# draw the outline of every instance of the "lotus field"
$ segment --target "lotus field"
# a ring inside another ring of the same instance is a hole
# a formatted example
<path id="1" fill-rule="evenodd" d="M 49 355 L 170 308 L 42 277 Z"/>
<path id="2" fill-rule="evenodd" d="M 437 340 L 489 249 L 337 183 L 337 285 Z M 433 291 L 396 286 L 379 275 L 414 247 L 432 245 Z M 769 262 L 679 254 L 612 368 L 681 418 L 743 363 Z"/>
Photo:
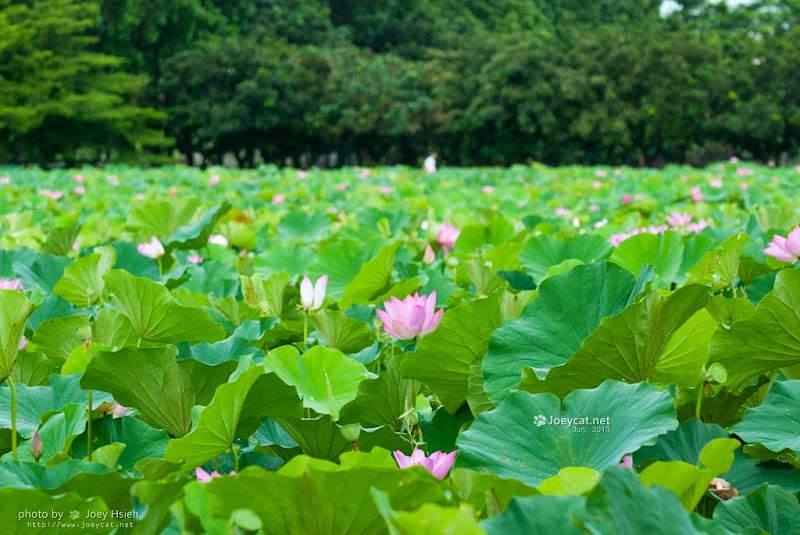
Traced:
<path id="1" fill-rule="evenodd" d="M 800 533 L 800 267 L 800 168 L 770 168 L 731 160 L 701 169 L 674 166 L 661 169 L 520 166 L 503 169 L 444 169 L 430 175 L 405 167 L 300 171 L 263 166 L 253 171 L 177 167 L 52 170 L 0 168 L 0 524 L 3 533 L 527 534 Z"/>

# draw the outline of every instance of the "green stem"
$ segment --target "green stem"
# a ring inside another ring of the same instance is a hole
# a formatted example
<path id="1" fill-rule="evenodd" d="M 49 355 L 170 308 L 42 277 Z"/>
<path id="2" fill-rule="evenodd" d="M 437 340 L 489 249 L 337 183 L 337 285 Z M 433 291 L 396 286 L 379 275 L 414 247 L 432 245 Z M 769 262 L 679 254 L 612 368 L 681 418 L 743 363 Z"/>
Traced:
<path id="1" fill-rule="evenodd" d="M 92 460 L 92 391 L 90 388 L 88 391 L 88 411 L 87 434 L 87 441 L 88 461 L 91 462 Z"/>
<path id="2" fill-rule="evenodd" d="M 238 448 L 234 445 L 231 447 L 231 451 L 233 458 L 233 469 L 238 475 L 239 467 L 239 461 L 237 451 Z"/>
<path id="3" fill-rule="evenodd" d="M 304 345 L 306 352 L 308 349 L 308 312 L 306 309 L 304 316 Z"/>
<path id="4" fill-rule="evenodd" d="M 696 418 L 701 421 L 701 410 L 703 398 L 703 389 L 705 382 L 702 382 L 698 389 L 698 395 L 696 407 Z"/>
<path id="5" fill-rule="evenodd" d="M 12 450 L 13 460 L 18 460 L 17 449 L 16 413 L 16 409 L 17 401 L 15 384 L 13 378 L 9 375 L 6 380 L 10 388 L 11 394 L 11 422 L 12 444 Z"/>
<path id="6" fill-rule="evenodd" d="M 159 273 L 159 280 L 161 280 L 163 276 L 162 269 L 162 264 L 161 257 L 158 257 L 157 260 L 158 269 Z"/>

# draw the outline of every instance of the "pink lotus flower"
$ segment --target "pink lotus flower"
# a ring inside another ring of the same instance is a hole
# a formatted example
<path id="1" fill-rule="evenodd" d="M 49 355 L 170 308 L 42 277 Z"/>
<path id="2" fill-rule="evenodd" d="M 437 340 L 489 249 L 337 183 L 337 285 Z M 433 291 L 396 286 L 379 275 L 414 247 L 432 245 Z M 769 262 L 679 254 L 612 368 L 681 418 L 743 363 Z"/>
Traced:
<path id="1" fill-rule="evenodd" d="M 222 235 L 210 235 L 208 239 L 208 243 L 218 245 L 224 247 L 228 247 L 228 240 Z"/>
<path id="2" fill-rule="evenodd" d="M 432 263 L 435 259 L 435 253 L 429 243 L 426 247 L 423 257 L 423 262 L 428 265 L 432 264 Z"/>
<path id="3" fill-rule="evenodd" d="M 729 163 L 734 164 L 738 163 L 740 161 L 738 157 L 734 156 L 733 156 L 729 159 Z"/>
<path id="4" fill-rule="evenodd" d="M 218 185 L 220 181 L 220 176 L 218 175 L 213 175 L 209 178 L 208 182 L 208 186 L 214 187 Z"/>
<path id="5" fill-rule="evenodd" d="M 20 341 L 18 348 L 18 350 L 24 350 L 28 347 L 28 343 L 27 339 L 23 336 Z"/>
<path id="6" fill-rule="evenodd" d="M 9 185 L 10 183 L 10 177 L 6 176 L 2 176 L 1 178 L 0 176 L 0 184 L 5 185 Z"/>
<path id="7" fill-rule="evenodd" d="M 741 190 L 744 191 L 748 189 L 749 188 L 749 184 L 746 182 L 741 182 L 740 185 Z"/>
<path id="8" fill-rule="evenodd" d="M 617 176 L 621 176 L 622 174 L 622 170 L 620 169 L 615 169 L 614 171 L 614 175 Z"/>
<path id="9" fill-rule="evenodd" d="M 328 279 L 328 275 L 324 275 L 317 280 L 313 286 L 309 277 L 305 276 L 302 281 L 300 286 L 301 304 L 306 311 L 314 311 L 319 310 L 322 306 L 324 301 L 327 288 Z"/>
<path id="10" fill-rule="evenodd" d="M 698 233 L 709 226 L 709 223 L 705 219 L 701 218 L 698 222 L 688 224 L 686 228 L 687 231 L 693 233 Z"/>
<path id="11" fill-rule="evenodd" d="M 668 223 L 674 227 L 678 228 L 682 228 L 687 226 L 691 222 L 693 218 L 690 214 L 686 213 L 680 213 L 674 210 L 671 214 L 667 215 L 665 219 Z"/>
<path id="12" fill-rule="evenodd" d="M 607 171 L 600 169 L 595 171 L 595 173 L 597 177 L 607 177 L 608 174 Z"/>
<path id="13" fill-rule="evenodd" d="M 337 216 L 340 221 L 344 221 L 346 218 L 346 214 L 344 213 L 339 213 L 338 216 Z"/>
<path id="14" fill-rule="evenodd" d="M 595 204 L 593 204 L 589 206 L 589 211 L 591 212 L 595 212 L 599 211 L 599 205 Z"/>
<path id="15" fill-rule="evenodd" d="M 108 183 L 113 187 L 115 187 L 119 186 L 119 178 L 115 175 L 108 175 L 106 178 Z"/>
<path id="16" fill-rule="evenodd" d="M 482 192 L 485 194 L 491 194 L 494 190 L 493 186 L 487 185 L 482 187 Z"/>
<path id="17" fill-rule="evenodd" d="M 34 434 L 30 447 L 31 453 L 33 457 L 37 460 L 41 458 L 44 452 L 43 447 L 43 442 L 37 430 Z"/>
<path id="18" fill-rule="evenodd" d="M 153 236 L 150 241 L 146 243 L 142 243 L 138 244 L 137 249 L 139 253 L 143 256 L 154 259 L 161 257 L 165 254 L 165 250 L 163 246 L 157 237 Z"/>
<path id="19" fill-rule="evenodd" d="M 338 191 L 344 191 L 348 188 L 347 187 L 346 183 L 339 183 L 337 186 Z"/>
<path id="20" fill-rule="evenodd" d="M 77 186 L 73 190 L 75 194 L 81 196 L 85 194 L 87 192 L 86 191 L 85 187 L 81 186 Z"/>
<path id="21" fill-rule="evenodd" d="M 763 250 L 764 254 L 772 257 L 781 262 L 793 264 L 797 262 L 800 257 L 800 225 L 791 230 L 785 238 L 778 235 L 773 235 L 773 240 L 769 243 L 767 248 Z"/>
<path id="22" fill-rule="evenodd" d="M 715 178 L 710 181 L 710 186 L 716 189 L 718 189 L 722 188 L 723 184 L 721 175 L 717 174 Z"/>
<path id="23" fill-rule="evenodd" d="M 297 175 L 296 175 L 299 180 L 305 180 L 308 176 L 308 172 L 303 170 L 301 170 L 297 172 Z"/>
<path id="24" fill-rule="evenodd" d="M 703 195 L 699 186 L 693 186 L 690 190 L 691 200 L 696 203 L 702 202 L 704 199 Z"/>
<path id="25" fill-rule="evenodd" d="M 83 184 L 84 182 L 84 176 L 79 174 L 73 176 L 73 181 L 79 184 Z"/>
<path id="26" fill-rule="evenodd" d="M 609 221 L 607 221 L 609 220 L 605 218 L 603 219 L 598 221 L 593 224 L 593 228 L 598 229 L 603 227 L 607 225 Z"/>
<path id="27" fill-rule="evenodd" d="M 736 172 L 737 176 L 752 176 L 755 172 L 751 169 L 750 169 L 743 167 L 739 167 Z"/>
<path id="28" fill-rule="evenodd" d="M 385 311 L 375 310 L 382 323 L 386 333 L 396 339 L 408 340 L 421 337 L 434 331 L 438 325 L 444 310 L 435 311 L 436 301 L 436 294 L 435 290 L 428 296 L 416 294 L 407 296 L 402 301 L 392 295 L 390 302 L 386 300 L 383 304 Z"/>
<path id="29" fill-rule="evenodd" d="M 568 210 L 564 207 L 557 207 L 554 211 L 556 215 L 562 216 L 567 215 L 569 214 L 569 210 Z"/>
<path id="30" fill-rule="evenodd" d="M 379 188 L 379 192 L 384 195 L 389 195 L 392 191 L 391 187 L 387 186 L 382 186 Z"/>
<path id="31" fill-rule="evenodd" d="M 168 192 L 169 195 L 172 196 L 176 196 L 178 191 L 176 187 L 171 187 Z"/>
<path id="32" fill-rule="evenodd" d="M 111 414 L 114 420 L 122 417 L 129 412 L 132 408 L 123 406 L 116 402 L 112 402 L 106 406 L 106 414 Z"/>
<path id="33" fill-rule="evenodd" d="M 432 473 L 432 475 L 438 479 L 442 479 L 446 477 L 454 463 L 457 451 L 446 453 L 440 451 L 436 451 L 426 458 L 424 452 L 419 449 L 415 449 L 411 456 L 407 456 L 400 451 L 394 451 L 393 454 L 400 469 L 405 469 L 414 466 L 422 466 Z"/>
<path id="34" fill-rule="evenodd" d="M 275 205 L 279 205 L 284 203 L 286 199 L 284 195 L 280 194 L 277 194 L 272 197 L 271 203 Z"/>
<path id="35" fill-rule="evenodd" d="M 196 254 L 192 254 L 194 255 L 189 255 L 187 258 L 188 261 L 194 264 L 200 264 L 203 262 L 203 258 L 200 255 Z"/>
<path id="36" fill-rule="evenodd" d="M 76 251 L 80 251 L 80 245 L 77 241 L 75 242 L 74 242 L 72 246 L 72 250 Z"/>
<path id="37" fill-rule="evenodd" d="M 632 200 L 631 195 L 627 194 L 624 194 L 621 199 L 622 205 L 625 206 L 630 205 Z"/>
<path id="38" fill-rule="evenodd" d="M 364 179 L 370 176 L 371 172 L 369 169 L 364 169 L 359 172 L 358 177 L 360 179 Z"/>
<path id="39" fill-rule="evenodd" d="M 214 478 L 218 478 L 222 477 L 216 470 L 211 473 L 210 474 L 198 466 L 195 471 L 197 482 L 202 483 L 206 483 L 210 482 Z M 231 471 L 229 475 L 236 475 L 236 471 Z"/>
<path id="40" fill-rule="evenodd" d="M 443 254 L 447 255 L 449 251 L 453 249 L 457 240 L 460 235 L 461 231 L 449 223 L 445 222 L 442 225 L 436 237 L 436 241 L 442 246 Z"/>
<path id="41" fill-rule="evenodd" d="M 603 186 L 603 182 L 599 181 L 600 180 L 596 180 L 592 182 L 592 187 L 595 189 L 599 189 Z"/>
<path id="42" fill-rule="evenodd" d="M 48 197 L 55 201 L 57 201 L 63 197 L 63 191 L 55 191 L 48 189 L 43 189 L 39 191 L 40 195 Z"/>
<path id="43" fill-rule="evenodd" d="M 139 200 L 143 200 L 145 196 L 141 193 L 137 193 L 135 196 L 135 199 Z"/>
<path id="44" fill-rule="evenodd" d="M 631 455 L 628 455 L 624 456 L 621 463 L 620 462 L 620 467 L 628 469 L 632 469 L 633 467 L 633 460 Z"/>
<path id="45" fill-rule="evenodd" d="M 0 289 L 11 290 L 16 290 L 25 289 L 21 285 L 21 279 L 18 278 L 14 279 L 0 279 Z"/>

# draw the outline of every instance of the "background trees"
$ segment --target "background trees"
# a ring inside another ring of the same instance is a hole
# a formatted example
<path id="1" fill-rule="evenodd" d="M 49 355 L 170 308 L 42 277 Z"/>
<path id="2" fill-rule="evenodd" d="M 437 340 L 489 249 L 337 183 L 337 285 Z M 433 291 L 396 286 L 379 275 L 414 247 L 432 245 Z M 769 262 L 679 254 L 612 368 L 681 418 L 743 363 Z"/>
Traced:
<path id="1" fill-rule="evenodd" d="M 800 0 L 764 0 L 736 8 L 703 0 L 678 1 L 681 8 L 664 17 L 660 0 L 556 0 L 388 0 L 380 3 L 349 0 L 0 0 L 0 161 L 53 163 L 130 157 L 173 158 L 175 148 L 188 159 L 198 154 L 204 163 L 221 161 L 224 154 L 233 154 L 243 167 L 265 160 L 280 163 L 416 163 L 433 148 L 446 163 L 463 165 L 508 164 L 534 159 L 551 164 L 594 163 L 625 164 L 699 163 L 735 154 L 765 160 L 796 156 L 800 147 L 800 47 Z"/>

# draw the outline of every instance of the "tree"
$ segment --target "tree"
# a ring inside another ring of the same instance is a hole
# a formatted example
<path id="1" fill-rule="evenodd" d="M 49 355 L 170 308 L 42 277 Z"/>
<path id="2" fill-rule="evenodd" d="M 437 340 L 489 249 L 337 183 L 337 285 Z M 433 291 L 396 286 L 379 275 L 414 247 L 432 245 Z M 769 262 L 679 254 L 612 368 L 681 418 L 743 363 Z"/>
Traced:
<path id="1" fill-rule="evenodd" d="M 152 109 L 137 105 L 136 100 L 147 81 L 145 77 L 128 74 L 121 70 L 121 59 L 93 50 L 98 40 L 93 31 L 98 6 L 77 0 L 42 0 L 29 4 L 0 0 L 0 160 L 16 162 L 38 162 L 51 163 L 59 159 L 70 163 L 79 159 L 98 160 L 122 153 L 128 154 L 147 147 L 162 147 L 168 142 L 160 129 L 164 116 Z"/>

